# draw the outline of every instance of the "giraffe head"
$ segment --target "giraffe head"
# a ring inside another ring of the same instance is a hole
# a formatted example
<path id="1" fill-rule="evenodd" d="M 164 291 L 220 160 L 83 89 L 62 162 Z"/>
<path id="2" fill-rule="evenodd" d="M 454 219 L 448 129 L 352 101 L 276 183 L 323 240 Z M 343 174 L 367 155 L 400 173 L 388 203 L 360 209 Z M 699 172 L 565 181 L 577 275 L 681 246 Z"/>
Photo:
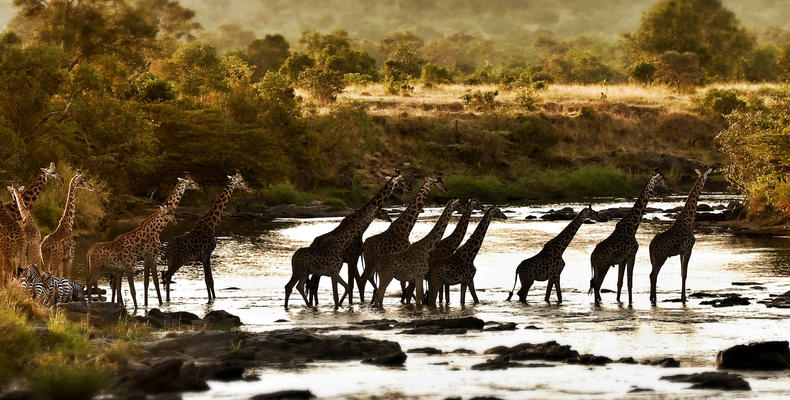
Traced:
<path id="1" fill-rule="evenodd" d="M 61 176 L 57 173 L 55 164 L 54 162 L 50 162 L 49 166 L 45 168 L 41 168 L 42 174 L 42 176 L 45 182 L 51 179 L 62 180 Z"/>
<path id="2" fill-rule="evenodd" d="M 391 184 L 394 191 L 395 190 L 404 189 L 406 185 L 406 183 L 405 179 L 402 175 L 400 169 L 395 169 L 395 173 L 393 176 L 389 177 L 389 184 Z"/>
<path id="3" fill-rule="evenodd" d="M 7 189 L 11 194 L 13 200 L 16 204 L 23 221 L 27 221 L 31 217 L 31 213 L 30 208 L 26 206 L 22 198 L 22 192 L 24 192 L 25 188 L 24 186 L 20 186 L 16 184 L 11 184 L 13 185 L 7 186 Z"/>
<path id="4" fill-rule="evenodd" d="M 392 218 L 390 216 L 387 211 L 381 208 L 378 208 L 375 213 L 374 218 L 383 220 L 388 222 L 392 222 Z"/>
<path id="5" fill-rule="evenodd" d="M 446 189 L 444 182 L 442 178 L 442 173 L 438 171 L 434 170 L 430 176 L 426 178 L 427 183 L 429 190 L 434 187 L 445 193 Z"/>
<path id="6" fill-rule="evenodd" d="M 74 181 L 74 189 L 86 189 L 90 191 L 94 191 L 94 188 L 87 179 L 82 173 L 81 170 L 78 169 L 73 179 Z"/>
<path id="7" fill-rule="evenodd" d="M 467 211 L 472 212 L 475 208 L 480 207 L 480 203 L 479 202 L 476 198 L 473 197 L 468 199 L 466 204 L 463 206 L 461 206 L 461 212 Z"/>
<path id="8" fill-rule="evenodd" d="M 491 206 L 488 210 L 487 212 L 490 216 L 491 219 L 507 220 L 507 218 L 500 208 L 496 206 Z"/>
<path id="9" fill-rule="evenodd" d="M 701 178 L 706 179 L 709 174 L 713 171 L 713 168 L 708 167 L 704 165 L 700 165 L 700 168 L 696 169 L 695 168 L 695 172 L 698 176 L 699 177 L 703 177 Z"/>
<path id="10" fill-rule="evenodd" d="M 175 225 L 177 224 L 176 218 L 174 213 L 175 207 L 160 205 L 159 216 L 161 216 L 165 222 L 165 224 L 172 223 Z"/>
<path id="11" fill-rule="evenodd" d="M 667 189 L 669 188 L 662 174 L 658 170 L 657 168 L 654 168 L 653 172 L 650 177 L 648 181 L 648 185 L 647 186 L 648 192 L 653 192 L 656 188 Z"/>
<path id="12" fill-rule="evenodd" d="M 195 190 L 200 191 L 201 189 L 199 185 L 194 181 L 189 173 L 186 173 L 183 178 L 179 177 L 176 179 L 178 180 L 177 184 L 180 189 L 182 193 L 188 190 Z"/>
<path id="13" fill-rule="evenodd" d="M 583 208 L 579 213 L 583 221 L 590 220 L 590 219 L 599 222 L 606 222 L 607 219 L 599 215 L 598 211 L 593 210 L 591 204 L 588 204 L 588 206 Z"/>
<path id="14" fill-rule="evenodd" d="M 239 189 L 250 193 L 251 189 L 243 178 L 239 171 L 235 171 L 237 172 L 233 175 L 228 175 L 229 183 L 234 190 Z"/>

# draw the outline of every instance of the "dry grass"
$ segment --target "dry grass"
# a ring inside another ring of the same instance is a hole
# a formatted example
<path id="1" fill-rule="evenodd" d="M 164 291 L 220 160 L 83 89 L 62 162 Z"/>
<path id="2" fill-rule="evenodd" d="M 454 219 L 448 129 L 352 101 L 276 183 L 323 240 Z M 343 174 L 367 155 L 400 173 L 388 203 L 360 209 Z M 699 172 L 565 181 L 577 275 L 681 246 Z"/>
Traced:
<path id="1" fill-rule="evenodd" d="M 692 93 L 682 93 L 664 85 L 610 84 L 555 84 L 537 93 L 544 103 L 554 103 L 565 106 L 607 102 L 641 106 L 652 106 L 663 107 L 672 111 L 688 111 L 694 108 L 697 98 L 711 89 L 735 89 L 746 93 L 778 88 L 779 84 L 769 83 L 736 83 L 714 84 L 698 88 Z M 366 85 L 350 85 L 337 98 L 367 102 L 373 104 L 371 113 L 381 115 L 408 111 L 410 115 L 433 114 L 436 110 L 469 112 L 458 108 L 462 103 L 461 97 L 467 92 L 497 90 L 499 94 L 495 100 L 500 104 L 506 106 L 515 106 L 516 90 L 505 90 L 497 85 L 474 85 L 452 84 L 427 87 L 417 83 L 414 90 L 405 95 L 395 95 L 388 93 L 384 84 L 374 83 Z M 306 93 L 299 91 L 300 96 L 309 97 Z M 440 107 L 454 104 L 456 107 Z"/>

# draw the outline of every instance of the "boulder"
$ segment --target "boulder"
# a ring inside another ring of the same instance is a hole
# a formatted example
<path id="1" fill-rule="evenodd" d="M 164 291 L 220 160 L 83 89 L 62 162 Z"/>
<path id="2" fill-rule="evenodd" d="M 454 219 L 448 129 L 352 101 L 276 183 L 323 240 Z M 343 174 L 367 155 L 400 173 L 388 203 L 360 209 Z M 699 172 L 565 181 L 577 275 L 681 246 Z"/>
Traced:
<path id="1" fill-rule="evenodd" d="M 649 359 L 641 361 L 640 364 L 647 365 L 658 366 L 666 368 L 676 368 L 680 366 L 680 362 L 673 358 L 669 357 L 668 358 L 658 359 Z"/>
<path id="2" fill-rule="evenodd" d="M 737 294 L 728 294 L 724 297 L 700 302 L 701 305 L 711 305 L 715 308 L 728 307 L 739 305 L 749 305 L 750 303 L 748 298 L 744 298 Z"/>
<path id="3" fill-rule="evenodd" d="M 412 327 L 433 326 L 448 329 L 454 328 L 475 329 L 483 329 L 485 322 L 479 318 L 471 317 L 462 317 L 460 318 L 450 318 L 428 319 L 421 319 L 399 324 L 398 327 Z"/>
<path id="4" fill-rule="evenodd" d="M 402 366 L 405 362 L 407 358 L 407 355 L 401 351 L 398 351 L 391 354 L 381 356 L 373 358 L 369 358 L 362 361 L 362 363 L 369 364 L 384 366 Z"/>
<path id="5" fill-rule="evenodd" d="M 400 332 L 400 334 L 409 334 L 432 335 L 457 335 L 466 334 L 467 329 L 461 328 L 443 328 L 435 326 L 422 326 L 411 329 L 408 329 Z"/>
<path id="6" fill-rule="evenodd" d="M 760 302 L 770 308 L 790 308 L 790 291 L 789 291 L 777 296 L 774 296 L 766 300 Z"/>
<path id="7" fill-rule="evenodd" d="M 203 319 L 203 322 L 210 326 L 231 327 L 238 327 L 243 325 L 239 317 L 235 315 L 229 313 L 223 310 L 214 310 L 206 314 Z"/>
<path id="8" fill-rule="evenodd" d="M 250 400 L 309 400 L 317 397 L 308 390 L 284 390 L 286 391 L 281 391 L 264 394 L 257 395 L 250 398 Z"/>
<path id="9" fill-rule="evenodd" d="M 721 369 L 764 370 L 781 370 L 790 369 L 790 348 L 787 341 L 771 341 L 767 342 L 759 342 L 746 345 L 737 345 L 717 353 L 716 366 Z"/>
<path id="10" fill-rule="evenodd" d="M 573 220 L 577 213 L 570 207 L 566 207 L 556 211 L 552 209 L 550 210 L 540 217 L 543 220 L 554 221 Z"/>
<path id="11" fill-rule="evenodd" d="M 58 304 L 58 308 L 66 313 L 66 315 L 72 314 L 71 317 L 78 319 L 80 318 L 79 314 L 85 315 L 90 314 L 90 319 L 91 323 L 114 323 L 128 316 L 126 309 L 122 306 L 118 304 L 109 302 L 70 302 Z"/>
<path id="12" fill-rule="evenodd" d="M 201 379 L 197 370 L 193 363 L 185 364 L 182 359 L 174 358 L 166 358 L 146 367 L 131 372 L 119 380 L 119 388 L 124 391 L 141 391 L 147 393 L 157 393 L 175 391 L 191 391 L 208 390 L 209 388 L 205 380 Z"/>
<path id="13" fill-rule="evenodd" d="M 582 354 L 584 355 L 579 355 L 575 362 L 571 362 L 569 359 L 569 363 L 577 363 L 583 365 L 596 365 L 598 366 L 605 365 L 613 361 L 609 358 L 604 356 L 600 356 L 589 354 Z"/>
<path id="14" fill-rule="evenodd" d="M 709 389 L 735 391 L 733 390 L 744 391 L 751 390 L 749 383 L 743 379 L 740 375 L 723 372 L 701 372 L 703 373 L 685 374 L 665 376 L 660 379 L 675 382 L 683 382 L 694 383 L 689 389 Z"/>
<path id="15" fill-rule="evenodd" d="M 507 322 L 509 323 L 504 323 L 489 327 L 484 329 L 484 331 L 502 331 L 515 330 L 517 325 L 518 324 L 511 322 Z"/>
<path id="16" fill-rule="evenodd" d="M 407 353 L 420 353 L 424 354 L 433 355 L 443 354 L 444 353 L 440 350 L 432 347 L 423 347 L 421 348 L 417 348 L 408 350 Z"/>
<path id="17" fill-rule="evenodd" d="M 539 344 L 523 343 L 512 347 L 500 346 L 486 350 L 485 354 L 491 354 L 508 355 L 513 360 L 533 360 L 560 361 L 577 360 L 579 353 L 574 350 L 569 346 L 557 344 L 556 340 Z"/>

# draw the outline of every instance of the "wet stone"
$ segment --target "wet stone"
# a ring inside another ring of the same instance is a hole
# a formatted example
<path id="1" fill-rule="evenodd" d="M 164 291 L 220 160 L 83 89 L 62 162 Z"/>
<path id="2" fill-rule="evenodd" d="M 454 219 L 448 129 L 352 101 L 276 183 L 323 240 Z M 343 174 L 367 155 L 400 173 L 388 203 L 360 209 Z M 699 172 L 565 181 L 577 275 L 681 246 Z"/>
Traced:
<path id="1" fill-rule="evenodd" d="M 543 328 L 533 325 L 527 325 L 529 326 L 525 326 L 524 329 L 529 330 L 538 330 L 543 329 Z"/>
<path id="2" fill-rule="evenodd" d="M 458 335 L 462 334 L 466 334 L 467 330 L 463 328 L 444 328 L 433 326 L 422 326 L 417 328 L 409 329 L 399 332 L 402 334 L 412 334 L 435 335 L 451 335 L 455 334 Z"/>
<path id="3" fill-rule="evenodd" d="M 485 327 L 484 331 L 502 331 L 515 330 L 517 325 L 518 324 L 511 322 L 507 322 L 509 323 L 504 323 L 486 328 Z"/>
<path id="4" fill-rule="evenodd" d="M 378 357 L 365 359 L 361 363 L 370 364 L 384 366 L 402 366 L 407 359 L 407 355 L 401 351 L 399 351 L 390 354 Z"/>
<path id="5" fill-rule="evenodd" d="M 284 390 L 286 391 L 281 391 L 264 394 L 261 394 L 251 397 L 250 400 L 307 400 L 317 398 L 308 390 Z"/>
<path id="6" fill-rule="evenodd" d="M 637 363 L 635 359 L 632 357 L 623 357 L 625 358 L 621 358 L 615 361 L 616 363 L 629 364 L 635 364 Z"/>
<path id="7" fill-rule="evenodd" d="M 655 391 L 653 389 L 647 388 L 634 387 L 627 392 L 629 393 L 636 393 L 651 392 Z"/>
<path id="8" fill-rule="evenodd" d="M 640 364 L 647 365 L 658 366 L 666 368 L 676 368 L 680 366 L 680 362 L 673 358 L 669 357 L 670 358 L 656 359 L 650 359 L 641 361 Z"/>
<path id="9" fill-rule="evenodd" d="M 770 308 L 790 308 L 790 291 L 785 293 L 777 296 L 773 296 L 769 299 L 761 301 L 760 302 Z"/>
<path id="10" fill-rule="evenodd" d="M 454 350 L 450 353 L 459 354 L 476 354 L 476 352 L 472 350 L 463 348 L 459 348 Z"/>
<path id="11" fill-rule="evenodd" d="M 704 301 L 699 304 L 704 305 L 712 305 L 714 308 L 729 307 L 741 305 L 749 305 L 750 303 L 748 298 L 744 298 L 737 294 L 729 294 L 722 298 Z"/>
<path id="12" fill-rule="evenodd" d="M 718 372 L 706 372 L 691 374 L 685 374 L 665 376 L 660 379 L 675 382 L 683 382 L 694 383 L 689 389 L 709 389 L 746 391 L 751 390 L 749 383 L 743 379 L 740 375 L 716 371 Z"/>
<path id="13" fill-rule="evenodd" d="M 238 327 L 243 325 L 239 317 L 223 310 L 214 310 L 206 314 L 203 319 L 203 322 L 210 326 L 233 327 Z"/>
<path id="14" fill-rule="evenodd" d="M 598 356 L 590 354 L 584 354 L 577 357 L 576 363 L 583 365 L 605 365 L 612 362 L 610 358 L 603 356 Z"/>
<path id="15" fill-rule="evenodd" d="M 440 350 L 432 347 L 424 347 L 422 348 L 418 348 L 407 350 L 407 353 L 418 353 L 430 355 L 435 355 L 442 354 L 444 353 Z"/>
<path id="16" fill-rule="evenodd" d="M 737 345 L 717 353 L 716 366 L 721 369 L 764 370 L 781 370 L 790 369 L 790 347 L 787 341 L 771 341 L 767 342 L 759 342 L 746 345 Z"/>
<path id="17" fill-rule="evenodd" d="M 539 344 L 523 343 L 512 347 L 500 346 L 486 350 L 485 354 L 494 354 L 507 355 L 514 360 L 533 360 L 560 361 L 577 360 L 579 353 L 574 350 L 569 346 L 557 344 L 556 340 Z"/>
<path id="18" fill-rule="evenodd" d="M 479 318 L 471 317 L 462 317 L 460 318 L 451 318 L 429 319 L 416 320 L 404 323 L 399 323 L 397 327 L 403 327 L 407 328 L 412 327 L 418 327 L 431 326 L 441 328 L 446 328 L 450 329 L 454 328 L 475 329 L 483 329 L 485 322 Z"/>

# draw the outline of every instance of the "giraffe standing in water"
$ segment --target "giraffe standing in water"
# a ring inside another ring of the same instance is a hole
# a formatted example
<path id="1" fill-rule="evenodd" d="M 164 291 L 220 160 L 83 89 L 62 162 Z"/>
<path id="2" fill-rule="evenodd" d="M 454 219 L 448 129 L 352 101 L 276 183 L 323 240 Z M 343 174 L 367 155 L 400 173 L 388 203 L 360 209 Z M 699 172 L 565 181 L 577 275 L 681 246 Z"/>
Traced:
<path id="1" fill-rule="evenodd" d="M 504 213 L 497 207 L 489 207 L 486 211 L 469 239 L 449 257 L 437 261 L 428 272 L 427 278 L 429 285 L 429 290 L 426 303 L 435 307 L 437 296 L 443 285 L 461 285 L 460 302 L 464 307 L 466 291 L 468 287 L 475 304 L 479 303 L 476 293 L 473 280 L 476 273 L 474 261 L 481 247 L 489 226 L 492 219 L 506 220 Z"/>
<path id="2" fill-rule="evenodd" d="M 57 276 L 62 277 L 71 278 L 71 270 L 75 252 L 75 242 L 73 238 L 73 228 L 76 204 L 75 203 L 76 193 L 78 189 L 86 189 L 90 191 L 95 190 L 79 169 L 76 174 L 70 181 L 65 205 L 63 213 L 55 230 L 44 238 L 41 244 L 42 259 L 46 270 L 51 271 L 57 271 Z"/>
<path id="3" fill-rule="evenodd" d="M 521 262 L 516 269 L 516 279 L 520 281 L 522 286 L 518 292 L 519 301 L 525 303 L 530 288 L 534 281 L 548 281 L 545 298 L 548 303 L 553 285 L 556 290 L 559 305 L 562 301 L 562 296 L 560 282 L 560 277 L 565 265 L 563 254 L 581 226 L 583 222 L 589 219 L 600 221 L 601 217 L 590 206 L 583 208 L 561 233 L 546 243 L 539 253 Z M 513 294 L 513 289 L 506 298 L 509 302 Z M 516 284 L 514 280 L 514 290 Z"/>
<path id="4" fill-rule="evenodd" d="M 469 221 L 477 203 L 476 199 L 469 199 L 466 205 L 462 207 L 462 214 L 452 233 L 439 242 L 429 256 L 429 270 L 439 260 L 449 257 L 456 251 L 465 237 Z M 438 295 L 440 304 L 445 299 L 449 304 L 449 285 L 443 285 L 444 290 L 440 290 Z M 408 303 L 413 295 L 414 285 L 410 284 L 402 299 Z"/>
<path id="5" fill-rule="evenodd" d="M 680 255 L 682 284 L 681 295 L 681 302 L 686 303 L 686 280 L 689 260 L 695 243 L 694 231 L 695 219 L 698 201 L 707 178 L 713 170 L 703 166 L 702 170 L 696 169 L 698 177 L 689 194 L 684 207 L 671 227 L 666 231 L 658 234 L 654 237 L 649 246 L 652 269 L 650 276 L 650 300 L 652 305 L 656 305 L 656 290 L 657 278 L 661 268 L 668 258 L 676 255 Z"/>
<path id="6" fill-rule="evenodd" d="M 115 279 L 111 283 L 117 295 L 117 303 L 123 304 L 120 287 L 123 276 L 126 275 L 135 310 L 137 310 L 136 294 L 134 282 L 134 269 L 142 254 L 146 254 L 151 251 L 146 247 L 151 245 L 150 237 L 157 236 L 167 224 L 171 222 L 175 223 L 174 206 L 160 206 L 150 217 L 143 220 L 134 230 L 120 235 L 112 241 L 95 243 L 88 249 L 88 271 L 86 280 L 87 298 L 91 299 L 92 289 L 103 272 L 107 271 Z"/>
<path id="7" fill-rule="evenodd" d="M 210 260 L 217 243 L 215 233 L 217 227 L 221 220 L 224 209 L 230 199 L 233 192 L 238 189 L 248 192 L 251 190 L 239 172 L 235 174 L 227 176 L 228 182 L 214 201 L 208 212 L 197 220 L 189 232 L 175 237 L 169 242 L 165 249 L 165 259 L 167 263 L 167 271 L 163 273 L 163 281 L 166 291 L 166 301 L 170 302 L 170 285 L 172 276 L 182 265 L 193 262 L 201 262 L 204 270 L 204 276 L 209 302 L 216 298 Z"/>
<path id="8" fill-rule="evenodd" d="M 410 245 L 405 251 L 386 255 L 380 258 L 378 268 L 380 284 L 372 304 L 382 307 L 387 286 L 394 277 L 402 281 L 414 282 L 416 287 L 416 306 L 421 306 L 423 302 L 423 281 L 429 269 L 429 256 L 441 239 L 454 209 L 458 204 L 457 200 L 451 200 L 446 205 L 442 214 L 430 232 L 422 239 Z"/>
<path id="9" fill-rule="evenodd" d="M 619 303 L 623 281 L 623 276 L 627 266 L 628 280 L 629 304 L 632 304 L 632 280 L 636 254 L 639 247 L 635 236 L 644 214 L 649 198 L 656 187 L 667 187 L 662 175 L 654 170 L 629 214 L 618 222 L 612 234 L 596 246 L 591 255 L 591 262 L 592 276 L 589 293 L 595 291 L 595 304 L 599 305 L 601 300 L 600 291 L 604 278 L 609 268 L 615 265 L 619 265 L 617 299 Z"/>
<path id="10" fill-rule="evenodd" d="M 332 278 L 335 307 L 339 307 L 348 292 L 348 287 L 339 275 L 339 271 L 342 266 L 344 253 L 351 242 L 370 225 L 376 212 L 390 196 L 395 189 L 403 185 L 403 178 L 399 173 L 387 182 L 371 200 L 355 213 L 355 217 L 348 220 L 343 224 L 328 234 L 323 235 L 310 246 L 298 249 L 292 257 L 292 276 L 285 286 L 285 307 L 287 308 L 290 295 L 294 287 L 299 291 L 306 305 L 311 306 L 304 289 L 310 274 L 328 276 Z M 337 284 L 341 285 L 345 291 L 342 298 L 338 299 Z"/>
<path id="11" fill-rule="evenodd" d="M 364 270 L 360 282 L 360 296 L 362 302 L 366 283 L 369 280 L 374 286 L 374 297 L 376 291 L 373 276 L 377 271 L 379 259 L 386 255 L 405 251 L 410 244 L 409 235 L 423 206 L 424 202 L 432 188 L 437 187 L 440 191 L 445 191 L 444 183 L 439 173 L 434 171 L 430 176 L 426 177 L 409 204 L 402 214 L 382 233 L 369 237 L 363 244 L 363 252 Z M 402 282 L 402 288 L 405 292 L 405 282 Z"/>

